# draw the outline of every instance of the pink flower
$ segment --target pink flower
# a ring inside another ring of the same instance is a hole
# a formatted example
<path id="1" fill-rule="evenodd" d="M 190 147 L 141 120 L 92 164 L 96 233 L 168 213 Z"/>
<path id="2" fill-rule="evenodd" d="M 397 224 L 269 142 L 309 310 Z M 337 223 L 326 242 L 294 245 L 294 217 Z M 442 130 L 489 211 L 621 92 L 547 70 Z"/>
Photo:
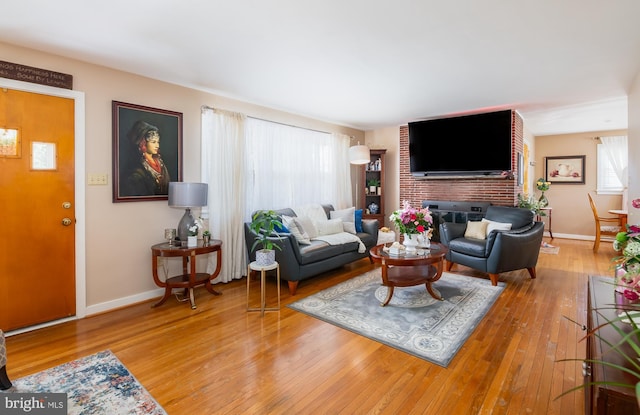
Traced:
<path id="1" fill-rule="evenodd" d="M 625 298 L 631 301 L 634 301 L 640 299 L 640 295 L 634 290 L 625 289 L 623 294 Z"/>
<path id="2" fill-rule="evenodd" d="M 640 198 L 639 198 L 632 200 L 632 206 L 637 209 L 640 209 Z"/>

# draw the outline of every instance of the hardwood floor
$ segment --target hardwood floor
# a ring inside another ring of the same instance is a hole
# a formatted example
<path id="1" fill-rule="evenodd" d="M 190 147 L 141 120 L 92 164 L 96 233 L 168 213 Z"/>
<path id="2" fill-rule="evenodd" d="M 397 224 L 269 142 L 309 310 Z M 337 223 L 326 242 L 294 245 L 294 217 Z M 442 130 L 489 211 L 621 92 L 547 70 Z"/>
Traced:
<path id="1" fill-rule="evenodd" d="M 540 254 L 535 281 L 530 279 L 526 270 L 500 274 L 500 281 L 506 282 L 506 289 L 446 369 L 287 308 L 287 304 L 373 268 L 367 259 L 301 283 L 296 296 L 291 297 L 283 283 L 281 311 L 264 314 L 246 312 L 246 279 L 216 286 L 224 295 L 214 297 L 201 288 L 196 290 L 197 310 L 172 298 L 159 308 L 151 308 L 151 302 L 7 338 L 9 376 L 14 379 L 109 348 L 150 392 L 169 414 L 532 414 L 584 414 L 583 392 L 579 391 L 557 399 L 562 392 L 582 382 L 581 362 L 557 362 L 565 358 L 585 358 L 583 331 L 563 316 L 586 323 L 587 275 L 612 275 L 609 259 L 616 255 L 610 244 L 603 243 L 598 254 L 592 253 L 592 242 L 556 239 L 551 242 L 561 247 L 558 255 Z M 452 272 L 484 278 L 489 276 L 455 265 Z M 258 303 L 258 284 L 253 285 L 253 305 Z M 269 281 L 268 294 L 275 295 L 274 278 Z"/>

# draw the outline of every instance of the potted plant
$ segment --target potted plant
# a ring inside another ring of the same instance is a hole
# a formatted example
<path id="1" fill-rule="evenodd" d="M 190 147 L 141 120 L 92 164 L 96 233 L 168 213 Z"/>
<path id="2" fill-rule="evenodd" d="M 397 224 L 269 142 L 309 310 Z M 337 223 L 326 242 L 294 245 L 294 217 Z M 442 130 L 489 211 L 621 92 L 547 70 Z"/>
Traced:
<path id="1" fill-rule="evenodd" d="M 528 209 L 532 211 L 535 215 L 542 216 L 546 216 L 545 212 L 540 209 L 543 207 L 540 202 L 533 197 L 533 195 L 526 195 L 517 194 L 518 202 L 518 207 Z"/>
<path id="2" fill-rule="evenodd" d="M 367 181 L 367 182 L 369 189 L 369 193 L 372 194 L 376 194 L 377 192 L 377 187 L 379 186 L 380 182 L 379 180 L 375 179 L 371 179 Z"/>
<path id="3" fill-rule="evenodd" d="M 204 245 L 208 245 L 210 242 L 211 234 L 209 230 L 204 230 L 202 233 L 203 239 L 203 243 Z"/>
<path id="4" fill-rule="evenodd" d="M 256 252 L 256 261 L 259 265 L 266 266 L 273 264 L 275 261 L 275 253 L 274 248 L 279 250 L 283 249 L 278 244 L 274 242 L 274 239 L 282 239 L 278 231 L 282 229 L 283 225 L 278 215 L 272 210 L 258 210 L 252 217 L 252 221 L 249 228 L 256 234 L 255 241 L 251 249 L 252 253 L 260 244 L 263 248 Z"/>

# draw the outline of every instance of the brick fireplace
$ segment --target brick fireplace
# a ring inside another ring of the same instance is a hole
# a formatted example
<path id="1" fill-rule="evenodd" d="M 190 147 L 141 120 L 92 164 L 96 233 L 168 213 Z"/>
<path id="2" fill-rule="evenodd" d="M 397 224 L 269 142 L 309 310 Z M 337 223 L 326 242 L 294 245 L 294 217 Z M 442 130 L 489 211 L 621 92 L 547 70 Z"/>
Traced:
<path id="1" fill-rule="evenodd" d="M 408 126 L 400 126 L 399 160 L 400 190 L 400 202 L 407 200 L 411 202 L 412 206 L 421 206 L 423 200 L 477 201 L 488 201 L 495 205 L 510 206 L 517 206 L 517 194 L 523 192 L 522 186 L 518 186 L 517 180 L 498 178 L 448 178 L 426 179 L 413 177 L 410 172 L 409 155 Z M 521 118 L 516 112 L 512 110 L 512 171 L 516 174 L 518 154 L 523 152 L 523 122 Z M 460 150 L 451 150 L 453 154 Z"/>

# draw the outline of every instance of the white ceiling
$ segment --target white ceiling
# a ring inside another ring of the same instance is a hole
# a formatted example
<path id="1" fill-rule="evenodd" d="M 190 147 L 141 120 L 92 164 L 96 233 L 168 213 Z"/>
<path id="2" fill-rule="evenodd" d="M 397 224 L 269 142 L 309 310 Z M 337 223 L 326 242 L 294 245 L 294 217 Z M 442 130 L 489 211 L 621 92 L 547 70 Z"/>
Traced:
<path id="1" fill-rule="evenodd" d="M 365 130 L 400 125 L 416 120 L 514 107 L 522 115 L 529 131 L 537 135 L 627 128 L 627 93 L 640 68 L 640 0 L 539 0 L 526 2 L 509 0 L 393 0 L 273 0 L 269 1 L 245 0 L 114 0 L 98 2 L 82 0 L 5 0 L 0 13 L 0 41 L 49 52 L 310 117 Z"/>

